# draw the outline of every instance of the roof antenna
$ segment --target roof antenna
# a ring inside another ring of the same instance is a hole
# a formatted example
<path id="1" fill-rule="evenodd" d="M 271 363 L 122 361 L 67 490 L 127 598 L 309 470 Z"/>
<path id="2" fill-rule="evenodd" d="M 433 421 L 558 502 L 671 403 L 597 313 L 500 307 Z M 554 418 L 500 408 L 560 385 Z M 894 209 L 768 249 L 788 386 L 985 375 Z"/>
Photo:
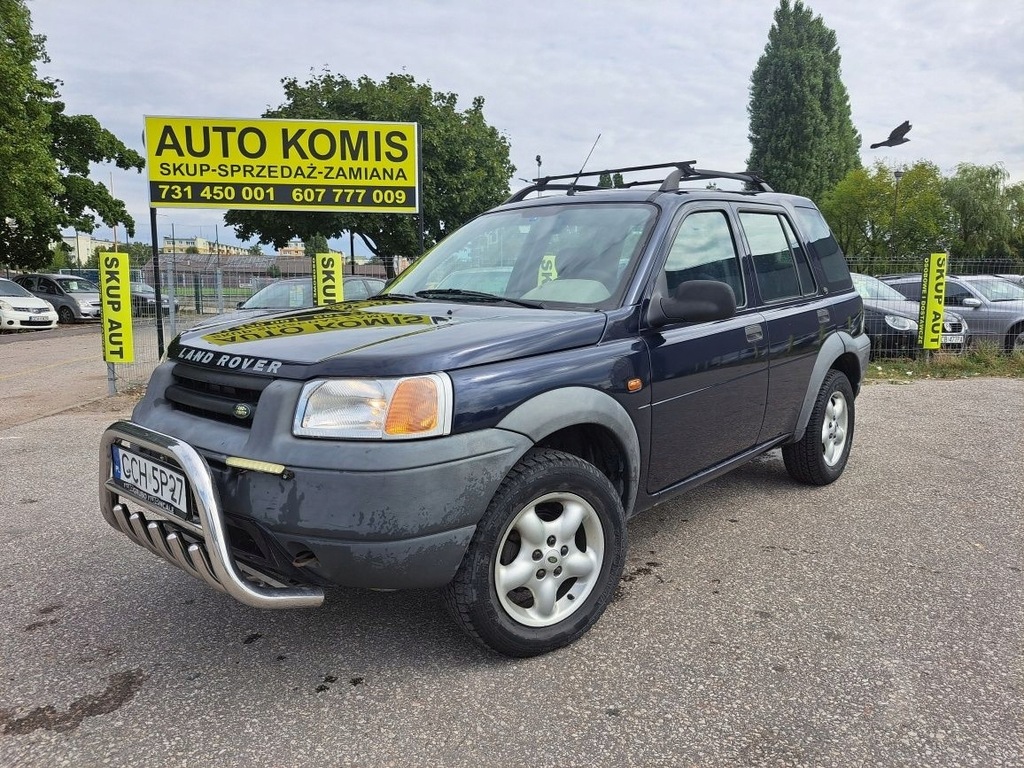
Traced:
<path id="1" fill-rule="evenodd" d="M 601 133 L 599 133 L 590 151 L 586 157 L 581 167 L 576 176 L 570 184 L 567 190 L 567 195 L 571 195 L 575 194 L 575 186 L 583 172 L 587 163 L 598 143 L 601 137 Z"/>

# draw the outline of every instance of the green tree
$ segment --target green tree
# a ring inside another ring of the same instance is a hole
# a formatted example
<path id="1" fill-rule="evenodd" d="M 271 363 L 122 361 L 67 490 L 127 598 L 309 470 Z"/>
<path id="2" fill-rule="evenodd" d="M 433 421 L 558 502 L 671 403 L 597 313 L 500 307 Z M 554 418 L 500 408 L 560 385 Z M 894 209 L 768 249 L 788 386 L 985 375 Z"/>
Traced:
<path id="1" fill-rule="evenodd" d="M 859 168 L 852 171 L 825 195 L 821 205 L 822 211 L 853 269 L 871 274 L 918 270 L 923 256 L 944 247 L 949 238 L 949 213 L 942 195 L 943 179 L 936 165 L 921 161 L 900 172 L 902 177 L 898 181 L 894 171 L 878 161 L 870 170 Z"/>
<path id="2" fill-rule="evenodd" d="M 70 268 L 74 266 L 70 260 L 68 249 L 62 247 L 63 243 L 51 247 L 49 264 L 45 267 L 46 271 L 52 273 L 59 273 L 61 269 Z"/>
<path id="3" fill-rule="evenodd" d="M 135 226 L 122 201 L 113 197 L 103 185 L 88 179 L 90 163 L 112 162 L 122 169 L 142 169 L 145 160 L 98 124 L 90 115 L 65 115 L 65 105 L 59 98 L 60 81 L 38 77 L 36 62 L 49 62 L 44 48 L 45 38 L 31 33 L 31 18 L 24 0 L 0 0 L 0 124 L 0 261 L 12 266 L 33 269 L 41 268 L 51 259 L 50 244 L 60 240 L 61 229 L 70 228 L 90 232 L 95 229 L 97 215 L 108 227 L 122 224 L 131 235 Z"/>
<path id="4" fill-rule="evenodd" d="M 747 167 L 762 176 L 777 190 L 807 196 L 817 202 L 852 170 L 859 167 L 860 134 L 853 127 L 848 95 L 841 78 L 841 59 L 835 34 L 799 0 L 782 0 L 775 12 L 766 47 L 752 74 L 748 108 L 751 149 Z"/>
<path id="5" fill-rule="evenodd" d="M 946 180 L 943 187 L 943 194 L 949 207 L 952 225 L 950 249 L 953 270 L 965 271 L 997 271 L 1009 256 L 1013 226 L 1010 207 L 1011 199 L 1007 197 L 1004 187 L 1008 174 L 1001 165 L 982 166 L 966 163 L 957 165 L 954 175 Z"/>
<path id="6" fill-rule="evenodd" d="M 1019 273 L 1024 267 L 1024 181 L 1006 188 L 1005 195 L 1008 214 L 1010 220 L 1008 269 Z"/>
<path id="7" fill-rule="evenodd" d="M 611 174 L 606 172 L 599 175 L 598 187 L 603 188 L 612 188 L 613 184 L 612 178 Z"/>
<path id="8" fill-rule="evenodd" d="M 330 251 L 330 247 L 327 238 L 322 234 L 318 233 L 304 240 L 304 246 L 305 254 L 308 258 L 312 258 L 319 253 L 326 253 Z"/>
<path id="9" fill-rule="evenodd" d="M 152 244 L 136 241 L 128 243 L 125 247 L 129 255 L 129 262 L 131 267 L 142 267 L 150 261 L 152 257 Z"/>
<path id="10" fill-rule="evenodd" d="M 471 218 L 502 201 L 508 194 L 508 183 L 515 168 L 510 163 L 508 139 L 483 119 L 483 97 L 475 97 L 470 108 L 459 111 L 455 93 L 434 92 L 429 85 L 417 83 L 409 74 L 391 74 L 378 83 L 365 75 L 356 81 L 326 71 L 302 84 L 292 77 L 283 80 L 286 103 L 263 114 L 269 118 L 359 120 L 418 122 L 421 142 L 421 207 L 426 248 Z M 390 276 L 392 255 L 416 256 L 420 251 L 417 220 L 412 215 L 392 214 L 229 210 L 224 218 L 244 241 L 257 236 L 260 242 L 282 248 L 291 237 L 309 238 L 318 233 L 334 239 L 349 231 L 360 237 L 374 255 L 382 258 Z"/>

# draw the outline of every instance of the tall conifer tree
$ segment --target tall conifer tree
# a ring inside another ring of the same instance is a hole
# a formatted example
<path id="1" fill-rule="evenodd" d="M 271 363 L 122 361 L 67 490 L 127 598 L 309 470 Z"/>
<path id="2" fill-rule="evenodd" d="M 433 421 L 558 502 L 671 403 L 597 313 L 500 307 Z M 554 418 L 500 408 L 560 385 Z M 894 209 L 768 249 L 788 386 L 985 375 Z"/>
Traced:
<path id="1" fill-rule="evenodd" d="M 752 74 L 748 110 L 751 147 L 748 168 L 761 175 L 777 190 L 807 196 L 819 202 L 850 170 L 860 167 L 859 152 L 861 139 L 852 122 L 848 95 L 841 79 L 841 59 L 835 33 L 800 0 L 781 0 L 775 14 L 767 45 Z"/>

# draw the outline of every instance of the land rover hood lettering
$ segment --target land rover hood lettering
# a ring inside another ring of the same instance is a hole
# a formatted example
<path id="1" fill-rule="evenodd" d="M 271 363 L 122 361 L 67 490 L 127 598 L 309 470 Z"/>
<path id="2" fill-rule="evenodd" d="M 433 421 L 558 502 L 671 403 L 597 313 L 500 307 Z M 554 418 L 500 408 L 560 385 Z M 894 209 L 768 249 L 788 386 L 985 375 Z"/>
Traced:
<path id="1" fill-rule="evenodd" d="M 222 354 L 182 346 L 178 350 L 176 359 L 183 361 L 235 370 L 247 370 L 272 374 L 276 373 L 281 366 L 283 362 L 266 358 L 257 358 L 238 355 Z"/>
<path id="2" fill-rule="evenodd" d="M 202 340 L 219 346 L 275 338 L 360 328 L 386 327 L 426 326 L 447 322 L 447 318 L 410 314 L 367 313 L 357 312 L 336 312 L 311 316 L 293 317 L 251 322 L 203 335 Z"/>

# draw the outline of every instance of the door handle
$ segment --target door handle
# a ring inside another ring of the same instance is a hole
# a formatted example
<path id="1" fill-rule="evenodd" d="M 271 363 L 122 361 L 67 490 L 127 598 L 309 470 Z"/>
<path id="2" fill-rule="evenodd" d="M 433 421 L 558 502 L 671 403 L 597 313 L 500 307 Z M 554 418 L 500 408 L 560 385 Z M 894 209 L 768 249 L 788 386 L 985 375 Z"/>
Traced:
<path id="1" fill-rule="evenodd" d="M 747 341 L 753 343 L 760 342 L 763 338 L 763 328 L 758 324 L 753 325 L 749 325 L 744 328 Z"/>
<path id="2" fill-rule="evenodd" d="M 829 311 L 826 309 L 817 309 L 817 316 L 820 324 L 825 325 L 829 324 L 831 320 Z"/>

